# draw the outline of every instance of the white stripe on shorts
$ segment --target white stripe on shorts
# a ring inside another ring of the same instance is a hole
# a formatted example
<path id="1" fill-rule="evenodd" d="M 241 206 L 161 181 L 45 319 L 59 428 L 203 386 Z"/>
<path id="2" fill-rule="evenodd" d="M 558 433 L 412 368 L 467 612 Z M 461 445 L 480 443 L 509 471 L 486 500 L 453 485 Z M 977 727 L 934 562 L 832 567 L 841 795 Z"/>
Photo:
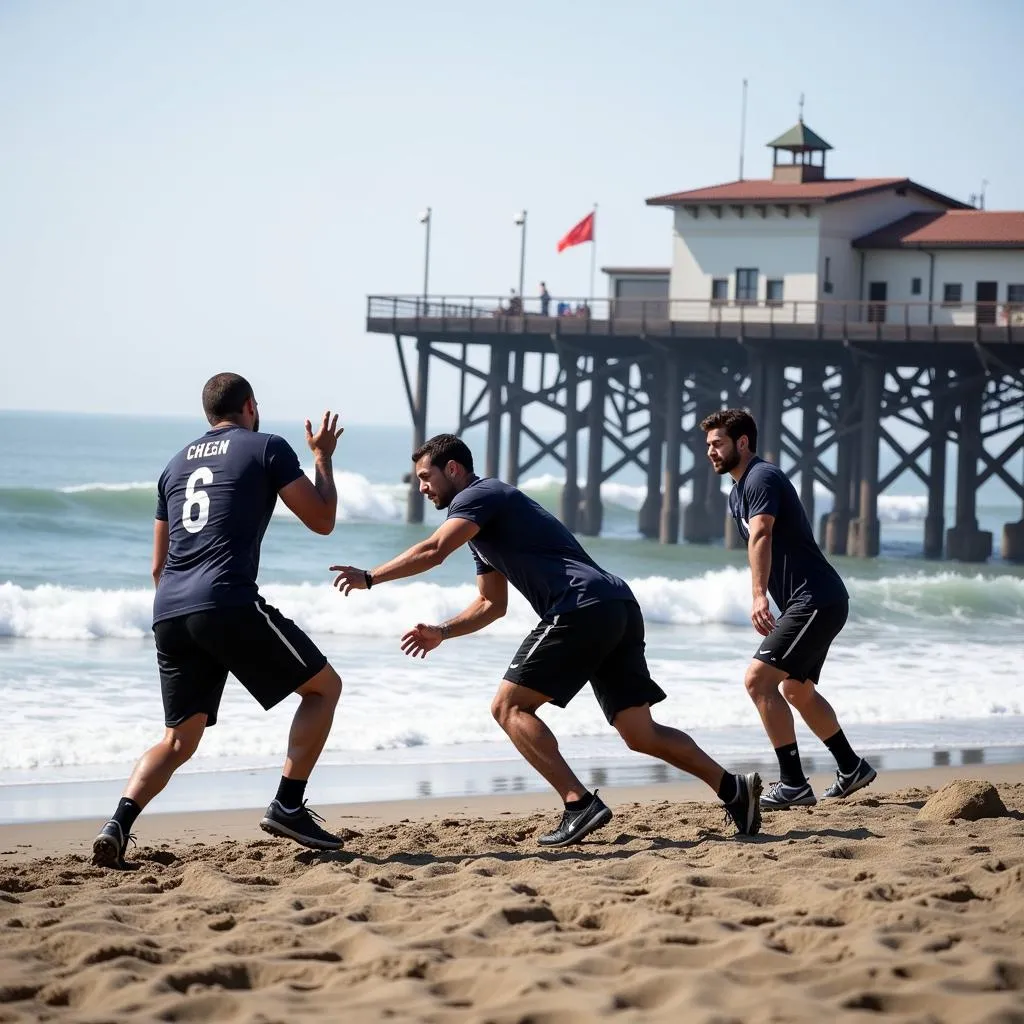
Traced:
<path id="1" fill-rule="evenodd" d="M 783 659 L 787 658 L 792 652 L 811 624 L 818 613 L 818 609 L 815 609 L 790 646 L 782 656 Z"/>
<path id="2" fill-rule="evenodd" d="M 303 667 L 307 667 L 305 662 L 299 653 L 274 623 L 259 602 L 255 602 L 256 608 L 265 619 L 272 630 L 279 638 L 289 651 L 299 662 Z"/>
<path id="3" fill-rule="evenodd" d="M 547 626 L 542 634 L 536 641 L 519 664 L 520 666 L 528 660 L 536 650 L 540 644 L 546 637 L 554 625 L 557 624 L 559 616 L 557 615 L 553 617 L 553 622 Z"/>

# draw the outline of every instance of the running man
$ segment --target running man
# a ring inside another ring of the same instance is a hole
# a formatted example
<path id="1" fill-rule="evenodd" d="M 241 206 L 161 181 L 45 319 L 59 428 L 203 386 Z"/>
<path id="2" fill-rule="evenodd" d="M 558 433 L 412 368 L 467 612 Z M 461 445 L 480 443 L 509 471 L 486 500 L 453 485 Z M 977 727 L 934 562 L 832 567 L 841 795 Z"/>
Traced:
<path id="1" fill-rule="evenodd" d="M 432 536 L 371 571 L 341 564 L 329 567 L 338 574 L 333 584 L 345 594 L 422 573 L 442 563 L 455 550 L 468 543 L 476 563 L 479 596 L 463 612 L 437 626 L 419 623 L 401 638 L 404 654 L 423 657 L 446 640 L 476 632 L 506 614 L 509 581 L 526 597 L 541 620 L 514 656 L 492 703 L 492 714 L 524 758 L 560 795 L 566 807 L 559 826 L 538 840 L 542 846 L 561 846 L 576 842 L 611 820 L 612 813 L 596 792 L 590 793 L 562 758 L 556 738 L 536 713 L 546 702 L 564 708 L 589 680 L 606 718 L 630 748 L 661 759 L 702 779 L 715 791 L 741 834 L 754 835 L 760 830 L 760 776 L 728 774 L 685 734 L 653 721 L 649 706 L 666 698 L 661 688 L 651 679 L 645 657 L 644 622 L 639 606 L 626 583 L 599 567 L 557 519 L 517 489 L 498 480 L 474 475 L 472 453 L 461 439 L 448 433 L 435 436 L 412 454 L 420 491 L 439 509 L 448 509 L 447 520 Z"/>
<path id="2" fill-rule="evenodd" d="M 260 824 L 264 830 L 314 849 L 338 850 L 342 841 L 319 826 L 322 819 L 304 804 L 305 785 L 326 741 L 342 688 L 341 680 L 319 649 L 297 626 L 260 597 L 256 581 L 262 540 L 278 497 L 311 531 L 330 535 L 335 525 L 337 497 L 331 460 L 338 438 L 337 418 L 326 411 L 315 435 L 306 420 L 306 441 L 314 456 L 315 482 L 303 475 L 296 453 L 282 437 L 259 432 L 259 409 L 248 381 L 236 374 L 221 373 L 208 380 L 201 399 L 211 429 L 177 453 L 160 476 L 154 530 L 153 576 L 156 587 L 153 621 L 166 728 L 163 739 L 140 758 L 114 813 L 93 842 L 94 863 L 103 866 L 122 866 L 131 829 L 139 814 L 195 752 L 207 727 L 214 725 L 229 671 L 266 710 L 295 692 L 301 698 L 292 723 L 280 787 Z"/>
<path id="3" fill-rule="evenodd" d="M 795 707 L 812 731 L 820 738 L 837 762 L 836 781 L 822 794 L 828 798 L 843 798 L 873 782 L 877 771 L 851 748 L 828 701 L 816 690 L 830 645 L 846 623 L 849 609 L 849 596 L 839 575 L 822 554 L 793 484 L 778 467 L 756 456 L 757 427 L 749 412 L 730 408 L 709 415 L 699 425 L 706 435 L 708 458 L 718 475 L 730 474 L 735 482 L 728 504 L 742 537 L 747 541 L 753 593 L 752 624 L 762 637 L 744 680 L 778 758 L 781 779 L 767 788 L 760 802 L 763 811 L 813 805 L 818 801 L 801 765 L 790 706 Z M 777 622 L 769 609 L 769 593 L 782 613 Z"/>

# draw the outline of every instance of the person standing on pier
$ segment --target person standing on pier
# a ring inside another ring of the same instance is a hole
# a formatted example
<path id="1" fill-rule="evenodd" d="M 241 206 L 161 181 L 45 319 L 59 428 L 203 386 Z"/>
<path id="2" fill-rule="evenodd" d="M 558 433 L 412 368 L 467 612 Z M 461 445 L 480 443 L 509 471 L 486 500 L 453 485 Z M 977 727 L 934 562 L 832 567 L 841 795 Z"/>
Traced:
<path id="1" fill-rule="evenodd" d="M 791 704 L 837 760 L 836 781 L 822 794 L 827 798 L 844 798 L 873 782 L 877 771 L 853 751 L 830 704 L 816 689 L 830 645 L 847 621 L 849 596 L 840 576 L 820 551 L 795 488 L 780 468 L 756 456 L 757 425 L 748 411 L 728 408 L 711 414 L 699 424 L 706 437 L 708 458 L 718 475 L 730 474 L 735 482 L 728 503 L 742 537 L 747 541 L 753 593 L 752 624 L 764 640 L 759 644 L 744 681 L 778 757 L 781 779 L 767 788 L 761 801 L 763 811 L 813 805 L 818 801 L 802 769 L 795 734 Z M 776 620 L 769 607 L 769 594 L 783 614 Z"/>
<path id="2" fill-rule="evenodd" d="M 561 824 L 538 840 L 542 846 L 562 846 L 577 842 L 612 819 L 612 813 L 596 792 L 590 793 L 561 756 L 556 738 L 536 712 L 546 703 L 564 708 L 589 680 L 607 720 L 631 749 L 651 755 L 700 778 L 717 793 L 740 834 L 753 835 L 760 829 L 760 775 L 728 773 L 687 735 L 652 720 L 650 707 L 667 696 L 651 678 L 645 657 L 644 620 L 639 606 L 627 583 L 598 566 L 564 525 L 520 490 L 496 479 L 476 476 L 471 451 L 459 437 L 441 433 L 412 453 L 419 490 L 439 509 L 448 509 L 447 520 L 432 536 L 371 571 L 347 565 L 331 565 L 335 585 L 344 595 L 419 574 L 439 565 L 455 550 L 468 543 L 476 563 L 478 596 L 463 612 L 438 625 L 419 623 L 401 637 L 405 655 L 423 657 L 449 639 L 477 632 L 506 613 L 509 581 L 526 597 L 541 620 L 517 650 L 492 702 L 492 714 L 525 759 L 560 794 L 565 806 Z"/>

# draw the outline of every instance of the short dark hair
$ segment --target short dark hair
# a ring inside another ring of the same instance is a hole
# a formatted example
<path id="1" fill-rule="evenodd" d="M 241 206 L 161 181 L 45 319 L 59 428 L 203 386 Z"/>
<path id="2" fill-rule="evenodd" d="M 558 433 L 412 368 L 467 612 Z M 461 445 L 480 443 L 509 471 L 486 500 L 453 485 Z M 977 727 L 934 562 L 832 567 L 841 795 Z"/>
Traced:
<path id="1" fill-rule="evenodd" d="M 211 425 L 223 420 L 228 420 L 241 414 L 247 401 L 253 397 L 253 389 L 246 379 L 236 373 L 218 373 L 208 380 L 203 388 L 202 399 L 204 412 Z"/>
<path id="2" fill-rule="evenodd" d="M 448 433 L 443 433 L 432 437 L 412 453 L 412 459 L 414 463 L 419 461 L 425 456 L 430 455 L 430 466 L 445 467 L 449 461 L 454 461 L 463 466 L 469 473 L 473 473 L 474 469 L 472 453 L 468 447 L 458 436 Z"/>
<path id="3" fill-rule="evenodd" d="M 724 429 L 731 440 L 736 443 L 742 435 L 748 437 L 749 449 L 752 453 L 756 453 L 757 447 L 757 426 L 750 412 L 744 409 L 733 408 L 717 411 L 704 418 L 700 423 L 700 428 L 705 434 L 714 429 Z"/>

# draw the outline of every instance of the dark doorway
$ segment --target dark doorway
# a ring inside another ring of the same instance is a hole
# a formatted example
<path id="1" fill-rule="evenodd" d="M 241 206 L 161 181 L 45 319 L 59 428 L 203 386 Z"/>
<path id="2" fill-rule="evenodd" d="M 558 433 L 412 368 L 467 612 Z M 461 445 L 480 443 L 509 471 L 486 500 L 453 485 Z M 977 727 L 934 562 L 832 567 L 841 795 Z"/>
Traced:
<path id="1" fill-rule="evenodd" d="M 976 282 L 976 324 L 994 324 L 996 320 L 996 305 L 998 293 L 998 282 L 986 282 Z"/>
<path id="2" fill-rule="evenodd" d="M 869 287 L 869 304 L 867 312 L 868 323 L 885 323 L 886 317 L 887 282 L 870 282 Z"/>

